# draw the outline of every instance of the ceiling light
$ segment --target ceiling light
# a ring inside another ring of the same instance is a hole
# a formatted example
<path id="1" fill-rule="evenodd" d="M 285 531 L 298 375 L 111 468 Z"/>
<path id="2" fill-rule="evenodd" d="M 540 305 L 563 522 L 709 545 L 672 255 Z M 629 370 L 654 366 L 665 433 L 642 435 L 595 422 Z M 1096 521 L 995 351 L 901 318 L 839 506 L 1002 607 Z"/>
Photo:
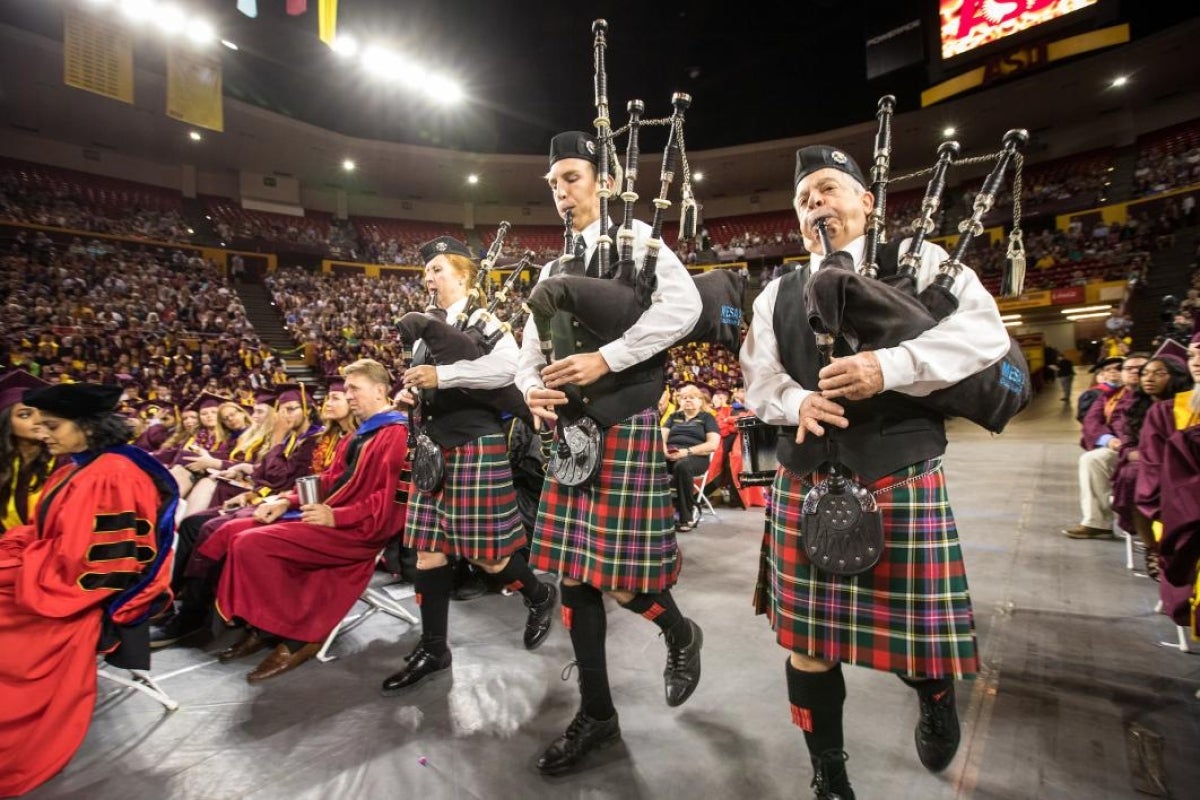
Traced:
<path id="1" fill-rule="evenodd" d="M 188 135 L 191 140 L 197 142 L 202 140 L 202 136 L 200 132 L 193 130 L 188 133 Z"/>
<path id="2" fill-rule="evenodd" d="M 467 176 L 467 182 L 473 185 L 479 183 L 479 175 L 472 173 Z"/>
<path id="3" fill-rule="evenodd" d="M 446 77 L 426 74 L 419 84 L 430 98 L 442 104 L 451 105 L 460 102 L 464 96 L 462 88 L 454 81 Z"/>
<path id="4" fill-rule="evenodd" d="M 187 227 L 187 233 L 192 236 L 195 232 L 193 228 L 189 227 L 188 229 Z"/>
<path id="5" fill-rule="evenodd" d="M 123 14 L 132 21 L 138 23 L 149 20 L 154 14 L 154 7 L 151 0 L 127 0 L 121 7 Z"/>
<path id="6" fill-rule="evenodd" d="M 166 34 L 171 35 L 178 33 L 183 29 L 186 21 L 184 14 L 178 7 L 171 4 L 165 4 L 157 6 L 155 20 L 156 25 Z"/>
<path id="7" fill-rule="evenodd" d="M 1008 314 L 1001 315 L 1002 321 L 1007 321 L 1020 319 L 1023 315 L 1020 313 L 1012 313 Z"/>
<path id="8" fill-rule="evenodd" d="M 221 39 L 220 42 L 222 45 L 231 50 L 235 51 L 239 50 L 238 44 L 226 39 Z"/>
<path id="9" fill-rule="evenodd" d="M 1099 311 L 1107 311 L 1111 310 L 1111 304 L 1104 304 L 1073 308 L 1062 309 L 1060 313 L 1064 315 L 1078 314 L 1083 313 Z"/>
<path id="10" fill-rule="evenodd" d="M 187 27 L 187 35 L 195 44 L 206 45 L 216 40 L 217 36 L 214 28 L 208 21 L 201 19 L 193 19 Z"/>
<path id="11" fill-rule="evenodd" d="M 357 42 L 352 36 L 346 35 L 340 35 L 335 38 L 331 45 L 332 50 L 339 55 L 346 57 L 351 57 L 358 53 L 359 47 Z"/>
<path id="12" fill-rule="evenodd" d="M 1111 316 L 1111 311 L 1103 311 L 1105 312 L 1078 314 L 1070 315 L 1066 317 L 1067 320 L 1074 321 L 1097 318 L 1103 318 Z"/>
<path id="13" fill-rule="evenodd" d="M 377 46 L 371 46 L 364 51 L 362 57 L 362 65 L 364 69 L 382 78 L 391 78 L 396 72 L 400 64 L 399 57 L 388 49 Z"/>
<path id="14" fill-rule="evenodd" d="M 1019 319 L 1002 322 L 1005 327 L 1019 327 L 1025 324 Z"/>
<path id="15" fill-rule="evenodd" d="M 704 179 L 704 173 L 700 171 L 692 173 L 692 180 L 695 182 L 702 182 Z"/>
<path id="16" fill-rule="evenodd" d="M 1122 75 L 1114 78 L 1111 83 L 1111 87 L 1115 88 L 1119 88 L 1125 86 L 1128 82 L 1128 77 Z"/>
<path id="17" fill-rule="evenodd" d="M 355 162 L 351 159 L 348 158 L 343 160 L 342 165 L 343 170 L 349 172 L 353 171 L 357 168 Z"/>
<path id="18" fill-rule="evenodd" d="M 955 127 L 949 126 L 943 129 L 942 134 L 944 138 L 948 139 L 956 135 L 957 131 Z"/>

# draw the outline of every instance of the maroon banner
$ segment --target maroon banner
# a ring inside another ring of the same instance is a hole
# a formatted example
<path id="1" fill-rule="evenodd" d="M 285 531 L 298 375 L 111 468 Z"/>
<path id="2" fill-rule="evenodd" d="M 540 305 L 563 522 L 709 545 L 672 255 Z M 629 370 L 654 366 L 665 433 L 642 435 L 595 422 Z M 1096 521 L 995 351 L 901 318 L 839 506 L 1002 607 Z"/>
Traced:
<path id="1" fill-rule="evenodd" d="M 1085 301 L 1085 287 L 1081 286 L 1070 286 L 1066 287 L 1056 288 L 1051 290 L 1051 305 L 1066 305 L 1076 303 L 1081 303 Z"/>

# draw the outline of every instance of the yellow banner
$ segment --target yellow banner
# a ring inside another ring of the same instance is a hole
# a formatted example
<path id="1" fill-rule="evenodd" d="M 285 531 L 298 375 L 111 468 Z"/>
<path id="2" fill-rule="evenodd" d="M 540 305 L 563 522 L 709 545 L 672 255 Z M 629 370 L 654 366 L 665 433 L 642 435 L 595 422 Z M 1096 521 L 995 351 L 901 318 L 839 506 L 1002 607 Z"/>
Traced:
<path id="1" fill-rule="evenodd" d="M 132 39 L 125 27 L 120 24 L 72 6 L 64 11 L 64 84 L 130 104 L 134 101 Z"/>
<path id="2" fill-rule="evenodd" d="M 997 306 L 1001 312 L 1005 312 L 1051 305 L 1051 291 L 1039 291 L 1027 292 L 1015 298 L 1005 298 L 997 300 Z"/>
<path id="3" fill-rule="evenodd" d="M 319 39 L 327 45 L 331 46 L 336 36 L 337 11 L 338 0 L 318 0 L 318 19 Z"/>
<path id="4" fill-rule="evenodd" d="M 189 50 L 184 46 L 169 48 L 167 68 L 167 103 L 166 112 L 168 116 L 189 124 L 219 132 L 223 130 L 222 67 L 218 56 Z"/>

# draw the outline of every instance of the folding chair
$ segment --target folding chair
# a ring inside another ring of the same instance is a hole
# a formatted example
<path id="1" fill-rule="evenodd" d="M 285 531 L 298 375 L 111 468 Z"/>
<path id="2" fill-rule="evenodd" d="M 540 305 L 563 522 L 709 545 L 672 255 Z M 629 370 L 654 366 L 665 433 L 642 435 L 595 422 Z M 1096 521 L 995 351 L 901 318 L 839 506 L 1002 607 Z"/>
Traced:
<path id="1" fill-rule="evenodd" d="M 708 468 L 704 474 L 695 478 L 693 484 L 696 494 L 692 523 L 698 525 L 706 513 L 712 516 L 715 521 L 721 521 L 705 491 L 708 484 L 720 476 L 723 459 L 723 445 L 719 445 L 717 449 L 709 455 L 709 463 Z"/>
<path id="2" fill-rule="evenodd" d="M 420 624 L 420 620 L 400 604 L 400 600 L 415 596 L 415 589 L 409 586 L 391 593 L 384 586 L 374 587 L 369 585 L 363 592 L 358 602 L 365 604 L 366 608 L 360 612 L 349 614 L 340 621 L 327 637 L 321 649 L 314 658 L 324 663 L 334 660 L 338 657 L 329 653 L 329 649 L 337 638 L 359 626 L 376 613 L 383 612 L 414 627 Z M 376 561 L 384 554 L 381 549 Z"/>
<path id="3" fill-rule="evenodd" d="M 118 698 L 126 695 L 129 690 L 135 690 L 144 694 L 158 702 L 169 712 L 175 712 L 179 707 L 179 703 L 171 698 L 157 683 L 147 670 L 133 669 L 119 669 L 111 666 L 101 658 L 97 674 L 98 677 L 124 687 L 124 691 L 118 690 L 103 698 L 97 708 L 107 708 L 114 704 Z"/>

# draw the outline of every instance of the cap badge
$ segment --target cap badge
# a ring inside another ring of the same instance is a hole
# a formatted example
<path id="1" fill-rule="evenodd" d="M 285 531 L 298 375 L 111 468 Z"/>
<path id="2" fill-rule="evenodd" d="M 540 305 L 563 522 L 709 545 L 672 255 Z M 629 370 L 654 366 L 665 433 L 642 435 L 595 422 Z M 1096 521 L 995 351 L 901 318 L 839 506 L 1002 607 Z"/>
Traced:
<path id="1" fill-rule="evenodd" d="M 840 165 L 846 165 L 848 158 L 846 154 L 838 150 L 831 151 L 830 157 L 834 162 Z"/>
<path id="2" fill-rule="evenodd" d="M 443 242 L 436 242 L 435 248 L 439 253 L 443 253 L 447 251 L 448 247 L 447 243 Z"/>

